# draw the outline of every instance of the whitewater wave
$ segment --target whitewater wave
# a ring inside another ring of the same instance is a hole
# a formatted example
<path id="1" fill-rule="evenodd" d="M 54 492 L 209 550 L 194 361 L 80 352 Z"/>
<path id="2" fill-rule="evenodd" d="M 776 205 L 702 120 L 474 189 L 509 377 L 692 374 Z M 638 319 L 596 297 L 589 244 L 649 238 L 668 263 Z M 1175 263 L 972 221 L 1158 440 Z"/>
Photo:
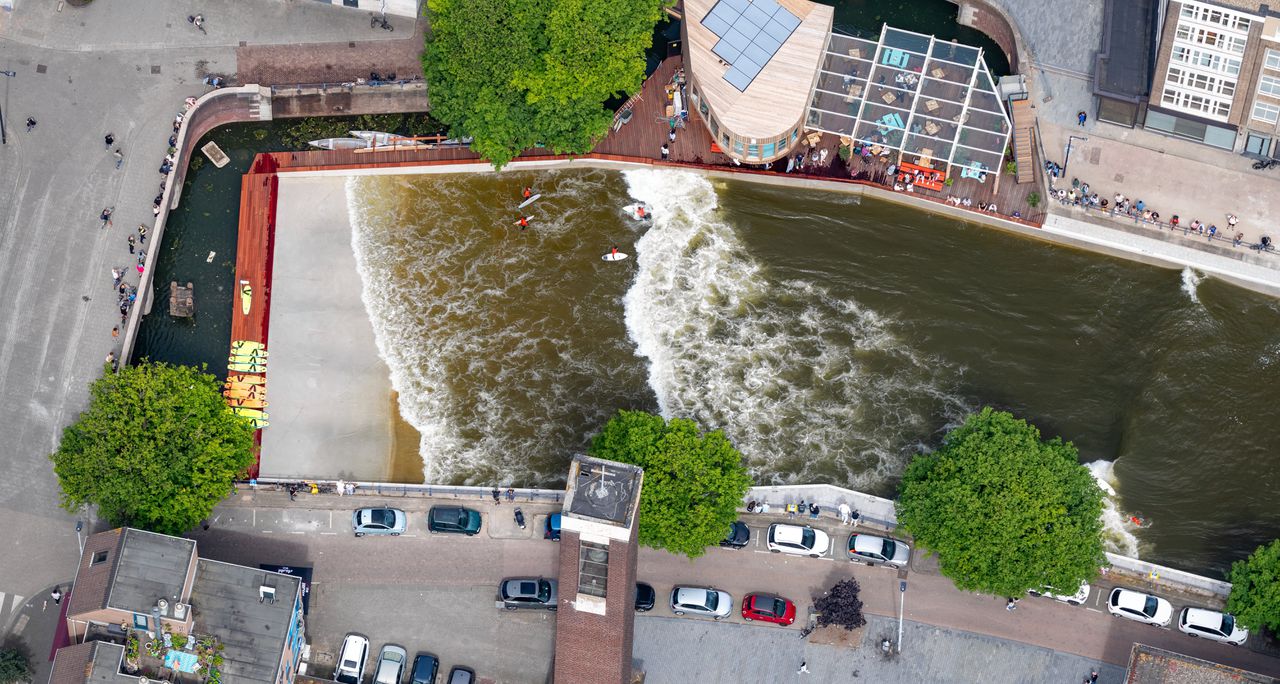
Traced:
<path id="1" fill-rule="evenodd" d="M 1181 289 L 1193 303 L 1199 304 L 1198 289 L 1199 284 L 1204 281 L 1205 276 L 1196 272 L 1195 270 L 1188 266 L 1183 269 L 1181 273 Z"/>
<path id="2" fill-rule="evenodd" d="M 620 321 L 619 299 L 626 285 L 624 273 L 599 259 L 613 237 L 581 209 L 599 199 L 609 177 L 602 173 L 543 174 L 536 177 L 543 199 L 529 209 L 532 227 L 522 232 L 512 224 L 521 181 L 536 180 L 505 175 L 352 177 L 347 186 L 353 248 L 363 283 L 363 301 L 373 326 L 379 351 L 389 366 L 402 417 L 420 432 L 426 481 L 476 484 L 547 483 L 563 477 L 566 456 L 584 448 L 590 435 L 619 407 L 647 408 L 652 400 L 643 390 L 642 365 L 617 362 L 634 358 Z"/>
<path id="3" fill-rule="evenodd" d="M 1085 464 L 1104 493 L 1104 506 L 1102 516 L 1104 542 L 1108 551 L 1122 555 L 1137 558 L 1139 550 L 1139 541 L 1132 531 L 1138 527 L 1131 521 L 1132 515 L 1121 512 L 1119 498 L 1115 487 L 1118 483 L 1114 470 L 1114 461 L 1100 460 Z"/>
<path id="4" fill-rule="evenodd" d="M 855 488 L 879 488 L 902 472 L 908 459 L 944 423 L 952 423 L 968 409 L 946 379 L 960 375 L 939 360 L 922 356 L 894 334 L 893 323 L 854 300 L 802 277 L 774 275 L 751 254 L 734 227 L 721 216 L 713 186 L 705 177 L 685 172 L 636 170 L 623 173 L 631 196 L 653 208 L 653 226 L 637 241 L 638 273 L 624 300 L 627 333 L 648 365 L 649 382 L 664 417 L 689 417 L 710 428 L 722 428 L 749 460 L 758 477 L 776 482 L 836 481 Z"/>

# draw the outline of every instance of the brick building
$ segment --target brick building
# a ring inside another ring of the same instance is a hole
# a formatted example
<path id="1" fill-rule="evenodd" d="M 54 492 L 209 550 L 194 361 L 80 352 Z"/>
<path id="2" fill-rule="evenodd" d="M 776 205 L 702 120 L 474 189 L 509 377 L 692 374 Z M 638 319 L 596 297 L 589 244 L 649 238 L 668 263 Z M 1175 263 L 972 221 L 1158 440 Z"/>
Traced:
<path id="1" fill-rule="evenodd" d="M 183 672 L 184 681 L 218 679 L 224 682 L 282 684 L 293 681 L 305 643 L 301 581 L 298 577 L 199 558 L 195 541 L 128 528 L 119 528 L 92 535 L 86 542 L 67 608 L 67 629 L 75 644 L 57 650 L 49 684 L 138 683 L 141 675 L 165 679 Z"/>
<path id="2" fill-rule="evenodd" d="M 632 680 L 632 648 L 634 628 L 634 603 L 637 557 L 638 508 L 644 472 L 639 467 L 578 455 L 571 464 L 561 521 L 559 576 L 560 606 L 557 615 L 554 670 L 554 681 L 558 684 L 626 684 Z"/>

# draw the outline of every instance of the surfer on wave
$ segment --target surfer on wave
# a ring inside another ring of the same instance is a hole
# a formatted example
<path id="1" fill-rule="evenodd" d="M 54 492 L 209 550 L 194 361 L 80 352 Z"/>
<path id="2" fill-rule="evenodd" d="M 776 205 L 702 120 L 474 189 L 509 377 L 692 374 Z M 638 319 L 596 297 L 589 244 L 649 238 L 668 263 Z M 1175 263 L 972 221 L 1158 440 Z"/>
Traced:
<path id="1" fill-rule="evenodd" d="M 523 199 L 528 199 L 533 195 L 531 187 L 524 187 L 522 195 Z"/>
<path id="2" fill-rule="evenodd" d="M 529 225 L 528 216 L 522 216 L 517 223 L 522 231 L 527 229 Z"/>

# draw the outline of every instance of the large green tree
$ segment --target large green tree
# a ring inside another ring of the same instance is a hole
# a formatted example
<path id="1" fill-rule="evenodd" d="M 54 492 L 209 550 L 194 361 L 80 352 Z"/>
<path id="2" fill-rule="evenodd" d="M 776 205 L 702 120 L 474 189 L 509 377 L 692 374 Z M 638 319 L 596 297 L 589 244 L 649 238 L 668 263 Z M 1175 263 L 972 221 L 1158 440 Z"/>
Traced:
<path id="1" fill-rule="evenodd" d="M 1275 632 L 1280 631 L 1280 539 L 1265 546 L 1259 547 L 1247 560 L 1234 562 L 1230 575 L 1232 588 L 1228 601 L 1227 610 L 1235 616 L 1241 624 L 1255 631 L 1263 627 Z"/>
<path id="2" fill-rule="evenodd" d="M 192 367 L 144 362 L 105 375 L 90 386 L 91 404 L 74 424 L 65 429 L 60 447 L 51 457 L 62 488 L 62 506 L 73 512 L 86 503 L 97 505 L 100 515 L 114 525 L 130 525 L 171 535 L 185 532 L 211 513 L 214 506 L 231 490 L 233 480 L 253 463 L 253 431 L 248 422 L 230 412 L 215 377 Z"/>
<path id="3" fill-rule="evenodd" d="M 0 653 L 0 684 L 17 684 L 30 681 L 32 671 L 26 654 L 21 651 L 13 649 L 2 649 Z"/>
<path id="4" fill-rule="evenodd" d="M 1016 597 L 1031 589 L 1055 588 L 1068 594 L 1093 577 L 1105 560 L 1101 530 L 1102 493 L 1087 468 L 1079 464 L 1076 447 L 1058 438 L 1044 441 L 1037 428 L 1014 416 L 987 407 L 950 432 L 936 451 L 915 456 L 903 477 L 897 509 L 899 521 L 921 546 L 937 552 L 941 569 L 960 589 Z"/>
<path id="5" fill-rule="evenodd" d="M 602 106 L 610 98 L 636 92 L 642 84 L 645 68 L 644 50 L 650 45 L 652 29 L 661 16 L 662 0 L 428 0 L 432 29 L 422 61 L 429 86 L 433 117 L 449 126 L 454 135 L 474 137 L 472 149 L 500 168 L 526 148 L 541 144 L 560 154 L 586 153 L 608 131 L 613 114 Z"/>
<path id="6" fill-rule="evenodd" d="M 702 432 L 695 422 L 684 419 L 666 421 L 662 417 L 643 412 L 622 410 L 610 420 L 592 442 L 589 452 L 592 456 L 637 465 L 644 469 L 644 480 L 640 503 L 639 540 L 641 544 L 694 558 L 703 554 L 706 548 L 723 540 L 737 517 L 737 508 L 752 483 L 743 465 L 743 458 L 720 431 Z"/>

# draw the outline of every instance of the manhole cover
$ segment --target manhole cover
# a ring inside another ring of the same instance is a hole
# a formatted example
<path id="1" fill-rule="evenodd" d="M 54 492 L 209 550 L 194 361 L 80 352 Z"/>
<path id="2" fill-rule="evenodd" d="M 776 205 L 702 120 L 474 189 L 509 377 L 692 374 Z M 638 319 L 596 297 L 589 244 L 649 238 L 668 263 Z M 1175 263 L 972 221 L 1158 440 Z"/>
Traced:
<path id="1" fill-rule="evenodd" d="M 152 65 L 150 68 L 152 75 L 157 75 L 161 74 L 161 66 L 157 65 Z"/>
<path id="2" fill-rule="evenodd" d="M 1113 176 L 1113 181 L 1118 183 L 1122 183 L 1124 180 L 1124 175 L 1119 173 L 1118 173 Z"/>
<path id="3" fill-rule="evenodd" d="M 43 74 L 47 72 L 47 66 L 42 64 L 38 64 L 36 68 L 37 73 Z"/>

